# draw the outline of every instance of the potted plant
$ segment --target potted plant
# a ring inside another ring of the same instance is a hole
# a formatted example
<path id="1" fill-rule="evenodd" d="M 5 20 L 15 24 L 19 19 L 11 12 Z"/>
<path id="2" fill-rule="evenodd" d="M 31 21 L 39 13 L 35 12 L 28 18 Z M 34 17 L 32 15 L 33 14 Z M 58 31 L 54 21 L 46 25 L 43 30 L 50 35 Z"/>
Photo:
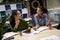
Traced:
<path id="1" fill-rule="evenodd" d="M 3 35 L 6 31 L 5 27 L 6 29 L 6 24 L 5 26 L 7 16 L 3 17 L 5 18 L 0 19 L 0 39 L 2 39 Z"/>

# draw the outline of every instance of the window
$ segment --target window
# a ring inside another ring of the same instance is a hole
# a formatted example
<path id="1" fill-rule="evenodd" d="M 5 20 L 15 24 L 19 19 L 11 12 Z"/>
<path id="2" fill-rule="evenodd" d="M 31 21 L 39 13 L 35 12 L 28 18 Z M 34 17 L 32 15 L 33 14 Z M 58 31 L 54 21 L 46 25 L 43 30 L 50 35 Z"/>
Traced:
<path id="1" fill-rule="evenodd" d="M 49 12 L 51 15 L 49 16 L 54 15 L 54 21 L 56 21 L 60 22 L 60 0 L 46 0 L 47 6 L 47 8 Z"/>
<path id="2" fill-rule="evenodd" d="M 27 14 L 22 14 L 23 16 L 23 18 L 27 18 Z"/>
<path id="3" fill-rule="evenodd" d="M 5 8 L 6 10 L 11 9 L 10 5 L 5 5 Z"/>
<path id="4" fill-rule="evenodd" d="M 7 14 L 6 13 L 5 11 L 1 11 L 0 14 L 1 12 L 1 17 L 3 17 Z"/>
<path id="5" fill-rule="evenodd" d="M 19 4 L 16 4 L 17 9 L 22 9 L 21 5 L 22 6 L 19 2 Z"/>

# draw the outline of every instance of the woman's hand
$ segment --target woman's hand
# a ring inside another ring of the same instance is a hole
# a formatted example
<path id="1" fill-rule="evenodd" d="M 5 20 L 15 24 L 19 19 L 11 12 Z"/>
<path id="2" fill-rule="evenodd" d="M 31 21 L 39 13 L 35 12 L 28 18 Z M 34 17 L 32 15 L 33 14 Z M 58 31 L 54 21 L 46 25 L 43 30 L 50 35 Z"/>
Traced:
<path id="1" fill-rule="evenodd" d="M 13 27 L 17 29 L 19 24 L 19 20 L 18 19 L 15 23 L 15 27 Z"/>
<path id="2" fill-rule="evenodd" d="M 34 30 L 37 30 L 39 27 L 39 25 L 35 25 L 37 26 L 33 27 Z"/>
<path id="3" fill-rule="evenodd" d="M 49 25 L 54 19 L 53 15 L 52 17 L 49 18 L 48 23 Z"/>

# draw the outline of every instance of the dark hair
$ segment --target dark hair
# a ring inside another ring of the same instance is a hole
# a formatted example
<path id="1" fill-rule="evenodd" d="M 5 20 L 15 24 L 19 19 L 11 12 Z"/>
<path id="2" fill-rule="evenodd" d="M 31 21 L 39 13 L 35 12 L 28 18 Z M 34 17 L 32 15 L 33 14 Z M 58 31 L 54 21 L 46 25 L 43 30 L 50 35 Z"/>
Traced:
<path id="1" fill-rule="evenodd" d="M 43 13 L 48 13 L 48 10 L 45 8 L 41 6 L 36 8 L 40 8 L 42 12 L 43 10 Z"/>
<path id="2" fill-rule="evenodd" d="M 45 8 L 44 7 L 43 13 L 48 13 L 48 10 Z"/>
<path id="3" fill-rule="evenodd" d="M 10 16 L 10 21 L 11 27 L 15 27 L 15 20 L 14 16 L 17 15 L 17 10 L 15 10 L 14 12 L 13 10 L 11 17 Z"/>

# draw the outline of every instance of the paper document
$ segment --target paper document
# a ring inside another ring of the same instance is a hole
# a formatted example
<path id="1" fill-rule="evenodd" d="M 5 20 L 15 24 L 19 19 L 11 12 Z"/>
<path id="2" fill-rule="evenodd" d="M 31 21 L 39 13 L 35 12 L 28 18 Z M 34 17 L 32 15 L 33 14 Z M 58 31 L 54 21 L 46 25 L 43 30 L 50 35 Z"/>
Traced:
<path id="1" fill-rule="evenodd" d="M 32 34 L 36 34 L 40 32 L 39 31 L 36 31 L 32 32 Z"/>
<path id="2" fill-rule="evenodd" d="M 48 27 L 42 27 L 38 28 L 35 32 L 35 30 L 31 29 L 31 33 L 23 33 L 23 35 L 30 35 L 37 34 L 48 29 Z"/>
<path id="3" fill-rule="evenodd" d="M 15 35 L 19 33 L 15 32 L 7 32 L 9 33 L 5 33 L 3 36 L 5 39 Z"/>
<path id="4" fill-rule="evenodd" d="M 37 29 L 37 31 L 41 31 L 40 32 L 48 29 L 48 27 L 41 27 Z"/>
<path id="5" fill-rule="evenodd" d="M 41 27 L 39 28 L 35 31 L 31 32 L 34 34 L 36 34 L 48 29 L 48 27 Z"/>
<path id="6" fill-rule="evenodd" d="M 58 26 L 59 23 L 55 23 L 57 24 L 52 24 L 52 26 Z"/>

